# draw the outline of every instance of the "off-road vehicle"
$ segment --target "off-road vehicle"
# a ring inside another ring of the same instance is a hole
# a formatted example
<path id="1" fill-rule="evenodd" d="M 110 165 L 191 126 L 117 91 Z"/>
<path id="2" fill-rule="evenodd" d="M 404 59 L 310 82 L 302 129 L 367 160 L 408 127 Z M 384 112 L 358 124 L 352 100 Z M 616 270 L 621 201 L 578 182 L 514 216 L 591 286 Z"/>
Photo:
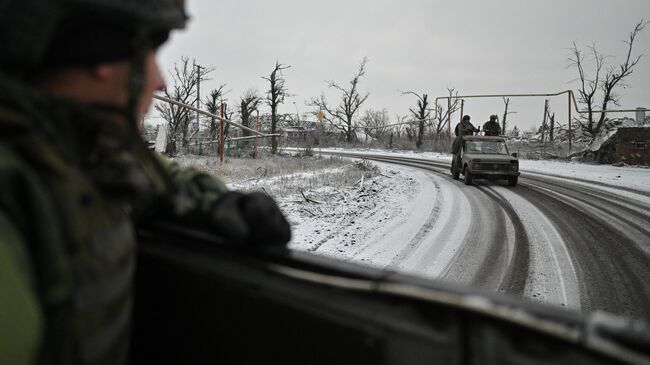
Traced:
<path id="1" fill-rule="evenodd" d="M 517 152 L 510 154 L 506 145 L 505 139 L 501 137 L 489 136 L 462 136 L 462 146 L 459 154 L 455 155 L 451 167 L 451 172 L 454 179 L 459 179 L 461 173 L 464 175 L 464 181 L 466 185 L 471 185 L 474 179 L 480 178 L 494 180 L 508 180 L 509 186 L 516 186 L 518 181 L 519 171 L 519 164 Z"/>

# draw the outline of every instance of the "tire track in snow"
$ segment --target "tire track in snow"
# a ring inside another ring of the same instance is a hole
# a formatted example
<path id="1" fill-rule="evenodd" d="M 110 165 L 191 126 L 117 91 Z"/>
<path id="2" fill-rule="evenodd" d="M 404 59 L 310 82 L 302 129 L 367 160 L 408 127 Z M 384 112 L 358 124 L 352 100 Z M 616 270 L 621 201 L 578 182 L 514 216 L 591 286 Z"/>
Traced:
<path id="1" fill-rule="evenodd" d="M 488 189 L 510 205 L 513 211 L 503 210 L 503 220 L 495 214 L 491 217 L 508 230 L 516 231 L 517 221 L 523 226 L 529 241 L 529 270 L 522 296 L 585 311 L 602 310 L 644 319 L 650 319 L 650 205 L 647 193 L 641 194 L 634 190 L 610 186 L 602 187 L 596 182 L 581 181 L 539 173 L 529 174 L 524 172 L 516 189 L 506 188 L 494 183 L 486 183 Z M 458 195 L 452 205 L 458 210 L 475 208 L 473 204 L 486 204 L 499 205 L 499 200 L 492 199 L 476 200 L 473 191 L 481 190 L 454 182 L 449 175 L 449 163 L 404 157 L 365 156 L 359 158 L 375 159 L 436 172 L 447 184 L 441 183 L 441 195 L 445 195 L 442 202 L 448 203 L 444 190 Z M 454 242 L 455 251 L 451 250 L 451 265 L 444 269 L 449 280 L 472 284 L 471 273 L 476 263 L 472 249 L 464 242 Z M 417 267 L 416 273 L 428 276 L 439 276 L 442 243 L 427 250 L 426 245 L 420 244 L 400 267 Z M 477 238 L 470 225 L 462 239 L 471 241 Z M 446 224 L 442 221 L 434 226 L 433 232 Z M 446 218 L 463 216 L 453 212 Z M 433 268 L 425 269 L 424 266 L 432 263 Z M 489 286 L 494 281 L 490 279 L 484 283 Z M 494 237 L 494 233 L 485 233 L 487 237 Z M 442 211 L 440 217 L 447 217 Z M 455 281 L 452 272 L 458 276 Z M 521 287 L 521 280 L 516 286 Z"/>
<path id="2" fill-rule="evenodd" d="M 588 311 L 601 310 L 633 317 L 646 319 L 650 318 L 650 257 L 632 240 L 621 231 L 621 227 L 616 223 L 612 224 L 612 217 L 601 211 L 599 202 L 595 202 L 576 191 L 570 196 L 533 184 L 529 185 L 524 183 L 521 194 L 553 221 L 563 237 L 576 270 L 579 285 L 581 306 Z"/>
<path id="3" fill-rule="evenodd" d="M 529 271 L 525 290 L 523 296 L 539 301 L 553 304 L 574 309 L 580 309 L 580 298 L 577 274 L 564 240 L 550 219 L 516 190 L 504 187 L 493 186 L 489 188 L 508 202 L 519 218 L 528 236 L 530 253 Z"/>
<path id="4" fill-rule="evenodd" d="M 638 196 L 634 199 L 591 187 L 570 185 L 562 185 L 552 180 L 534 178 L 534 186 L 545 189 L 549 194 L 560 196 L 564 199 L 571 201 L 607 221 L 611 222 L 610 226 L 635 242 L 646 242 L 650 236 L 650 227 L 648 223 L 650 219 L 650 199 L 644 199 Z M 637 245 L 646 255 L 650 255 L 650 245 Z M 628 229 L 622 229 L 618 227 L 625 227 Z"/>
<path id="5" fill-rule="evenodd" d="M 394 256 L 387 268 L 388 269 L 400 267 L 400 263 L 412 255 L 415 250 L 421 245 L 424 239 L 433 228 L 436 222 L 438 222 L 440 215 L 440 208 L 442 205 L 442 195 L 440 192 L 441 188 L 439 182 L 433 181 L 436 193 L 432 211 L 427 218 L 427 223 L 420 227 L 419 231 L 413 236 L 407 244 L 398 254 Z"/>
<path id="6" fill-rule="evenodd" d="M 443 280 L 490 290 L 497 290 L 507 273 L 507 267 L 509 255 L 508 249 L 507 218 L 502 208 L 490 202 L 492 198 L 477 189 L 467 190 L 460 188 L 460 195 L 465 197 L 469 202 L 469 206 L 463 210 L 464 214 L 463 219 L 469 221 L 469 227 L 461 235 L 462 239 L 458 253 L 447 262 L 445 271 L 440 275 Z M 457 184 L 455 181 L 450 184 Z"/>
<path id="7" fill-rule="evenodd" d="M 418 183 L 411 188 L 413 195 L 406 198 L 399 210 L 395 212 L 389 218 L 384 220 L 382 227 L 370 227 L 364 236 L 365 243 L 350 254 L 356 261 L 371 262 L 376 266 L 380 266 L 388 270 L 398 270 L 395 264 L 400 260 L 396 257 L 407 255 L 419 245 L 420 237 L 425 235 L 432 227 L 431 222 L 435 222 L 440 212 L 437 203 L 440 198 L 439 190 L 434 181 L 429 178 L 429 174 L 416 170 L 406 169 L 410 174 L 414 173 L 421 176 L 413 176 Z M 415 231 L 409 228 L 414 226 L 420 227 Z"/>
<path id="8" fill-rule="evenodd" d="M 463 245 L 466 233 L 470 227 L 470 221 L 463 216 L 463 212 L 469 211 L 471 206 L 469 200 L 464 196 L 456 191 L 456 187 L 446 181 L 441 181 L 440 176 L 432 175 L 440 188 L 439 196 L 440 212 L 436 221 L 432 223 L 432 227 L 427 234 L 421 237 L 421 242 L 397 266 L 404 271 L 432 278 L 441 278 L 449 267 L 449 263 L 457 256 Z"/>
<path id="9" fill-rule="evenodd" d="M 499 291 L 513 294 L 523 296 L 528 279 L 530 262 L 530 244 L 527 232 L 519 216 L 510 203 L 501 196 L 495 193 L 493 189 L 489 187 L 478 188 L 498 203 L 504 213 L 508 216 L 514 227 L 515 233 L 512 258 L 506 262 L 507 272 L 500 285 Z M 505 234 L 497 236 L 497 240 L 507 238 Z"/>

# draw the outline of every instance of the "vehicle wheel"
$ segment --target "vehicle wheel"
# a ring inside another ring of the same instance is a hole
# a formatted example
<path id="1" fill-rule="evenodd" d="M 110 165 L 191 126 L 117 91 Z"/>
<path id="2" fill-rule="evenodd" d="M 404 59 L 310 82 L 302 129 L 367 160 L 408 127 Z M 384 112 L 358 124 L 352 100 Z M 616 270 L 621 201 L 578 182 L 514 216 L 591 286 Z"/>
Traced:
<path id="1" fill-rule="evenodd" d="M 452 163 L 451 171 L 453 179 L 456 180 L 458 180 L 460 175 L 458 168 L 455 163 Z"/>
<path id="2" fill-rule="evenodd" d="M 467 166 L 465 166 L 464 171 L 464 183 L 467 185 L 472 185 L 472 175 Z"/>
<path id="3" fill-rule="evenodd" d="M 518 177 L 516 176 L 514 177 L 509 177 L 508 180 L 509 186 L 514 187 L 517 185 L 518 181 Z"/>

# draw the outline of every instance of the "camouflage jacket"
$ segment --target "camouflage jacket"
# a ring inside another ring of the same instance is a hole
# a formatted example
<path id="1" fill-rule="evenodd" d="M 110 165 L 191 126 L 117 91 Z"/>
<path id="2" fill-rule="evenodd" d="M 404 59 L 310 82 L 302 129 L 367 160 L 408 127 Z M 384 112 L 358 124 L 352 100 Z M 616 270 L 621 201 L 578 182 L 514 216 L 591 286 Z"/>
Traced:
<path id="1" fill-rule="evenodd" d="M 132 291 L 135 262 L 135 225 L 142 220 L 156 220 L 161 207 L 175 216 L 203 211 L 226 190 L 224 185 L 210 176 L 167 163 L 163 168 L 156 168 L 156 157 L 145 148 L 134 129 L 121 126 L 103 112 L 68 100 L 58 100 L 0 73 L 0 211 L 0 342 L 0 364 L 121 364 L 126 362 L 132 302 Z"/>
<path id="2" fill-rule="evenodd" d="M 472 135 L 477 132 L 479 131 L 471 122 L 467 120 L 464 120 L 460 122 L 459 132 L 461 136 L 466 135 Z"/>
<path id="3" fill-rule="evenodd" d="M 484 132 L 486 136 L 499 136 L 501 133 L 501 128 L 498 122 L 494 121 L 489 121 L 484 124 L 483 129 Z"/>

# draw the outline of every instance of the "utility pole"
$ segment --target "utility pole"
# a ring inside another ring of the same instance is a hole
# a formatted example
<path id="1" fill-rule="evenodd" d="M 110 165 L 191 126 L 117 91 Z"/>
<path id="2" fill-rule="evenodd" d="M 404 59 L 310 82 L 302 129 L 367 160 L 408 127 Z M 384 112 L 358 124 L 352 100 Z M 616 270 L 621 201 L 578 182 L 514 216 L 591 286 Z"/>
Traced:
<path id="1" fill-rule="evenodd" d="M 462 122 L 462 119 L 464 115 L 464 102 L 465 102 L 463 98 L 461 101 L 461 107 L 460 118 L 460 122 Z"/>
<path id="2" fill-rule="evenodd" d="M 195 63 L 194 62 L 194 67 L 198 68 L 197 69 L 197 103 L 196 108 L 199 109 L 201 108 L 200 92 L 201 72 L 202 69 L 205 69 L 205 67 L 199 65 Z M 197 109 L 196 116 L 196 131 L 200 128 L 199 124 L 199 120 L 200 114 L 198 110 Z"/>
<path id="3" fill-rule="evenodd" d="M 259 134 L 256 134 L 255 138 L 256 142 L 255 150 L 254 159 L 257 159 L 258 158 L 259 140 Z M 256 131 L 259 132 L 260 124 L 259 110 L 257 110 L 256 117 Z"/>
<path id="4" fill-rule="evenodd" d="M 447 114 L 448 112 L 447 119 L 448 127 L 449 139 L 449 143 L 451 143 L 453 139 L 452 137 L 451 130 L 451 97 L 450 97 L 446 100 L 448 100 L 448 105 Z"/>
<path id="5" fill-rule="evenodd" d="M 300 125 L 300 116 L 298 108 L 296 102 L 294 101 L 293 103 L 296 109 L 296 112 L 298 125 Z"/>
<path id="6" fill-rule="evenodd" d="M 222 164 L 224 160 L 225 142 L 225 129 L 224 125 L 225 111 L 226 105 L 222 101 L 221 105 L 221 109 L 220 132 L 220 147 L 219 151 L 220 157 L 220 161 Z"/>
<path id="7" fill-rule="evenodd" d="M 544 145 L 543 146 L 543 154 L 547 153 L 546 152 L 547 138 L 547 119 L 549 107 L 549 99 L 546 99 L 545 102 L 544 114 L 543 118 L 542 129 L 542 141 Z"/>
<path id="8" fill-rule="evenodd" d="M 573 98 L 571 97 L 573 96 L 572 92 L 568 92 L 568 124 L 569 134 L 568 138 L 569 146 L 569 156 L 571 155 L 572 147 L 572 107 L 571 102 Z"/>

